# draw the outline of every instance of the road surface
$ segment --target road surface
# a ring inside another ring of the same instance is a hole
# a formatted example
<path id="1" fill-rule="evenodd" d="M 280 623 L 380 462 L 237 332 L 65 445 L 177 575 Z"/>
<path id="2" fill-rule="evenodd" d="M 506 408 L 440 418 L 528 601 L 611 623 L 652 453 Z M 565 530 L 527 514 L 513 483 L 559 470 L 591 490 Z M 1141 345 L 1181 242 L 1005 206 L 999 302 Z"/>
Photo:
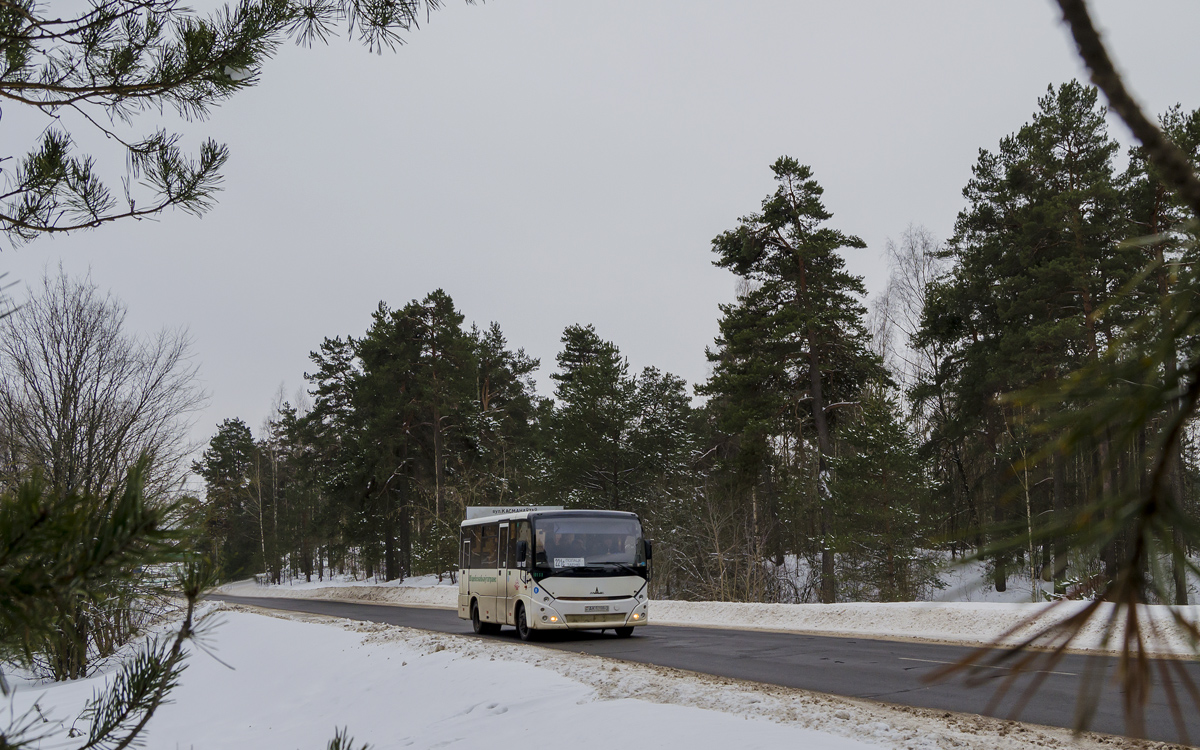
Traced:
<path id="1" fill-rule="evenodd" d="M 971 650 L 964 646 L 746 630 L 646 625 L 637 629 L 634 637 L 620 639 L 609 631 L 601 635 L 591 631 L 550 634 L 539 642 L 541 646 L 757 682 L 918 707 L 988 715 L 1068 728 L 1073 725 L 1076 700 L 1084 676 L 1099 668 L 1111 677 L 1114 659 L 1069 654 L 1050 671 L 1036 675 L 1044 681 L 1016 718 L 1010 714 L 1030 679 L 1021 676 L 1003 702 L 988 711 L 995 689 L 1011 672 L 993 668 L 980 686 L 967 686 L 963 679 L 930 683 L 922 679 L 943 666 L 958 661 Z M 213 599 L 253 606 L 354 619 L 511 642 L 518 640 L 514 629 L 506 628 L 497 636 L 473 636 L 469 621 L 460 620 L 454 610 L 302 599 L 243 597 L 212 595 Z M 1159 674 L 1145 718 L 1148 739 L 1181 742 Z M 1122 696 L 1106 676 L 1097 713 L 1089 728 L 1104 733 L 1126 734 L 1121 704 Z M 1200 715 L 1186 702 L 1182 711 L 1188 735 L 1194 743 L 1200 738 Z M 1193 683 L 1200 686 L 1200 663 L 1189 661 L 1184 666 Z M 1186 697 L 1187 688 L 1174 677 L 1175 694 Z"/>

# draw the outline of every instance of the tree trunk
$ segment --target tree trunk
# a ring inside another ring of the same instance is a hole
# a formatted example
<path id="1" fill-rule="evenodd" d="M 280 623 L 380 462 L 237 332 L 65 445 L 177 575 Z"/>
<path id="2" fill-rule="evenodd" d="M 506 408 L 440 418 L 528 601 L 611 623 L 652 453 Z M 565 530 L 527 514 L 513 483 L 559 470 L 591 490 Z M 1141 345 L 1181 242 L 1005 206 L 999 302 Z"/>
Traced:
<path id="1" fill-rule="evenodd" d="M 999 594 L 1008 591 L 1008 552 L 999 552 L 992 557 L 991 580 Z M 997 528 L 1004 528 L 1004 509 L 1000 502 L 1000 489 L 993 487 L 991 493 L 991 519 Z"/>
<path id="2" fill-rule="evenodd" d="M 411 504 L 409 500 L 409 493 L 406 486 L 406 490 L 402 495 L 402 500 L 398 510 L 399 518 L 399 550 L 400 578 L 413 575 L 412 564 Z"/>
<path id="3" fill-rule="evenodd" d="M 837 586 L 834 551 L 832 545 L 832 499 L 829 487 L 829 471 L 826 458 L 831 451 L 831 442 L 825 413 L 819 357 L 816 348 L 815 335 L 810 327 L 809 334 L 809 370 L 813 412 L 818 440 L 818 496 L 819 500 L 822 572 L 821 585 L 821 602 L 826 603 L 836 603 Z"/>
<path id="4" fill-rule="evenodd" d="M 1112 496 L 1113 489 L 1112 472 L 1109 460 L 1109 440 L 1106 433 L 1101 439 L 1098 449 L 1098 470 L 1100 474 L 1102 498 L 1106 500 Z M 1115 581 L 1118 573 L 1118 550 L 1119 538 L 1114 538 L 1102 549 L 1102 557 L 1106 582 L 1106 589 Z M 1112 512 L 1111 508 L 1105 513 L 1111 518 Z"/>
<path id="5" fill-rule="evenodd" d="M 282 560 L 280 555 L 279 534 L 279 518 L 278 474 L 277 457 L 273 446 L 270 454 L 272 489 L 271 487 L 272 510 L 272 525 L 271 543 L 272 572 L 275 585 L 281 584 Z"/>
<path id="6" fill-rule="evenodd" d="M 1066 457 L 1060 452 L 1055 452 L 1053 459 L 1053 483 L 1052 492 L 1053 518 L 1056 523 L 1061 523 L 1065 517 L 1065 465 Z M 1066 550 L 1066 540 L 1060 535 L 1052 539 L 1054 592 L 1058 596 L 1066 595 L 1066 581 L 1068 565 Z"/>
<path id="7" fill-rule="evenodd" d="M 1183 529 L 1178 524 L 1173 528 L 1171 543 L 1172 558 L 1173 604 L 1186 607 L 1189 603 L 1186 570 L 1187 572 L 1186 557 L 1187 552 Z M 1181 512 L 1184 507 L 1186 485 L 1181 441 L 1176 441 L 1169 458 L 1170 464 L 1168 480 L 1174 503 Z"/>
<path id="8" fill-rule="evenodd" d="M 384 575 L 385 581 L 391 581 L 399 577 L 398 568 L 399 568 L 396 551 L 396 542 L 394 528 L 394 513 L 392 508 L 391 493 L 390 489 L 385 488 L 383 492 L 384 511 L 383 516 L 384 560 Z"/>
<path id="9" fill-rule="evenodd" d="M 311 583 L 313 571 L 313 552 L 312 552 L 307 510 L 300 513 L 300 520 L 301 530 L 300 534 L 301 560 L 305 577 L 307 583 Z"/>
<path id="10" fill-rule="evenodd" d="M 1173 551 L 1173 557 L 1172 574 L 1174 586 L 1174 604 L 1181 606 L 1187 606 L 1189 602 L 1186 573 L 1186 566 L 1184 560 L 1186 552 L 1184 534 L 1182 528 L 1176 527 L 1173 531 L 1172 543 Z"/>
<path id="11" fill-rule="evenodd" d="M 262 490 L 261 457 L 256 457 L 256 480 L 258 521 L 260 536 L 263 572 L 268 572 L 269 568 L 266 546 L 266 539 L 263 507 Z"/>
<path id="12" fill-rule="evenodd" d="M 433 409 L 434 439 L 434 467 L 435 489 L 435 519 L 439 521 L 442 519 L 443 507 L 443 486 L 444 482 L 442 460 L 442 428 L 440 411 L 435 401 Z M 435 371 L 435 388 L 437 383 Z"/>
<path id="13" fill-rule="evenodd" d="M 1187 606 L 1189 602 L 1186 572 L 1186 548 L 1183 530 L 1177 526 L 1172 531 L 1172 574 L 1174 599 L 1173 603 L 1180 606 Z M 1177 440 L 1170 450 L 1168 481 L 1176 508 L 1182 511 L 1186 495 L 1185 467 L 1182 451 L 1182 440 Z M 1166 375 L 1169 382 L 1177 376 L 1177 351 L 1173 341 L 1166 358 Z M 1169 292 L 1169 279 L 1165 264 L 1159 271 L 1159 280 L 1160 292 L 1164 300 Z M 1176 416 L 1181 405 L 1177 400 L 1167 414 L 1170 419 Z M 1163 252 L 1161 244 L 1156 247 L 1158 261 L 1162 264 Z"/>

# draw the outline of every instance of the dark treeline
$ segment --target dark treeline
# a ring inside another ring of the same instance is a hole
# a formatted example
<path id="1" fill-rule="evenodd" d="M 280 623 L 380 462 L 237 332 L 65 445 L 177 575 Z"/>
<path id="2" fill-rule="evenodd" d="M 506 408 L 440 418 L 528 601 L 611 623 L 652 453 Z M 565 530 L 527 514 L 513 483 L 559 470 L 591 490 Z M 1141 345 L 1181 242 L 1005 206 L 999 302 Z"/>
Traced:
<path id="1" fill-rule="evenodd" d="M 311 355 L 310 408 L 281 404 L 257 439 L 240 419 L 225 420 L 195 469 L 207 482 L 207 543 L 224 576 L 321 577 L 331 570 L 385 579 L 454 572 L 457 526 L 468 505 L 546 504 L 636 511 L 656 544 L 654 587 L 659 597 L 767 601 L 907 600 L 925 597 L 941 585 L 936 570 L 946 559 L 983 552 L 994 587 L 1002 592 L 1013 577 L 1043 581 L 1048 595 L 1088 596 L 1114 575 L 1119 548 L 1067 552 L 1065 542 L 1033 533 L 1096 495 L 1141 482 L 1139 441 L 1110 441 L 1104 434 L 1047 458 L 1035 430 L 1054 404 L 1005 397 L 1057 381 L 1119 346 L 1138 346 L 1130 325 L 1158 313 L 1178 263 L 1190 262 L 1192 231 L 1183 212 L 1137 149 L 1122 157 L 1093 90 L 1074 82 L 1049 90 L 1030 121 L 990 151 L 981 149 L 952 238 L 943 243 L 915 227 L 887 247 L 893 276 L 868 312 L 862 280 L 846 272 L 840 252 L 866 247 L 862 240 L 835 227 L 811 169 L 786 156 L 772 164 L 777 187 L 759 208 L 713 240 L 714 263 L 740 277 L 736 301 L 720 307 L 720 334 L 707 353 L 713 374 L 696 387 L 651 366 L 634 373 L 618 348 L 588 324 L 566 327 L 553 375 L 554 399 L 538 396 L 531 376 L 541 363 L 509 345 L 498 324 L 470 328 L 441 289 L 394 311 L 381 302 L 363 336 L 327 339 Z M 1200 154 L 1200 114 L 1175 107 L 1160 118 L 1166 131 L 1195 160 Z M 1195 462 L 1186 444 L 1174 461 L 1173 485 L 1181 498 L 1194 496 Z M 1178 602 L 1188 601 L 1179 560 L 1161 570 Z M 991 553 L 990 544 L 1018 533 L 1029 541 L 1020 550 Z"/>

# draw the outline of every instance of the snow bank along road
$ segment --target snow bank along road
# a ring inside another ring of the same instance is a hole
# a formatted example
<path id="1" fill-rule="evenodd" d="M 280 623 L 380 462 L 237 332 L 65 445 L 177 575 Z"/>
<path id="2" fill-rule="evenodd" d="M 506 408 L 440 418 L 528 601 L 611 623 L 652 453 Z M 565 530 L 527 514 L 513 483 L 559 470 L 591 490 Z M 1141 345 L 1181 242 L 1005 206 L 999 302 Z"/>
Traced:
<path id="1" fill-rule="evenodd" d="M 555 634 L 540 641 L 542 646 L 719 676 L 923 708 L 1007 717 L 1031 678 L 1020 678 L 1000 705 L 988 711 L 995 689 L 1010 673 L 1000 668 L 979 687 L 967 687 L 961 680 L 928 684 L 922 679 L 936 669 L 960 659 L 970 650 L 962 646 L 764 631 L 646 625 L 628 640 L 589 632 Z M 1098 662 L 1106 673 L 1099 709 L 1091 727 L 1095 731 L 1117 734 L 1125 733 L 1119 692 L 1110 685 L 1115 660 L 1108 657 L 1068 655 L 1051 672 L 1037 675 L 1043 681 L 1035 696 L 1020 712 L 1021 721 L 1068 728 L 1073 723 L 1075 700 L 1085 674 Z M 214 599 L 258 607 L 384 623 L 447 633 L 468 634 L 471 626 L 451 610 L 311 599 L 212 595 Z M 1156 684 L 1145 718 L 1148 738 L 1168 742 L 1180 740 L 1162 684 Z M 1185 708 L 1183 721 L 1193 742 L 1200 737 L 1200 717 Z M 506 628 L 499 636 L 479 636 L 503 644 L 518 644 L 515 631 Z M 1193 661 L 1185 663 L 1190 678 L 1200 684 L 1200 665 Z M 1176 695 L 1187 695 L 1187 687 L 1178 683 L 1174 685 Z"/>

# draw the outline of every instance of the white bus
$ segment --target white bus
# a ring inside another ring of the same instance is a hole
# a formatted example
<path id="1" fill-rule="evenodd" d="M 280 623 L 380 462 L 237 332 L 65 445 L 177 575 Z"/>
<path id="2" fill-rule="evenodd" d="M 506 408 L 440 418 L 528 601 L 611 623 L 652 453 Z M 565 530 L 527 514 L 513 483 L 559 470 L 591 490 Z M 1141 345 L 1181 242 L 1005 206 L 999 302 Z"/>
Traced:
<path id="1" fill-rule="evenodd" d="M 475 633 L 496 633 L 505 625 L 515 626 L 522 640 L 532 640 L 540 630 L 611 629 L 620 637 L 631 636 L 635 627 L 646 623 L 651 544 L 643 538 L 640 521 L 633 512 L 570 510 L 528 510 L 465 520 L 460 527 L 460 584 L 458 617 L 471 620 Z"/>

